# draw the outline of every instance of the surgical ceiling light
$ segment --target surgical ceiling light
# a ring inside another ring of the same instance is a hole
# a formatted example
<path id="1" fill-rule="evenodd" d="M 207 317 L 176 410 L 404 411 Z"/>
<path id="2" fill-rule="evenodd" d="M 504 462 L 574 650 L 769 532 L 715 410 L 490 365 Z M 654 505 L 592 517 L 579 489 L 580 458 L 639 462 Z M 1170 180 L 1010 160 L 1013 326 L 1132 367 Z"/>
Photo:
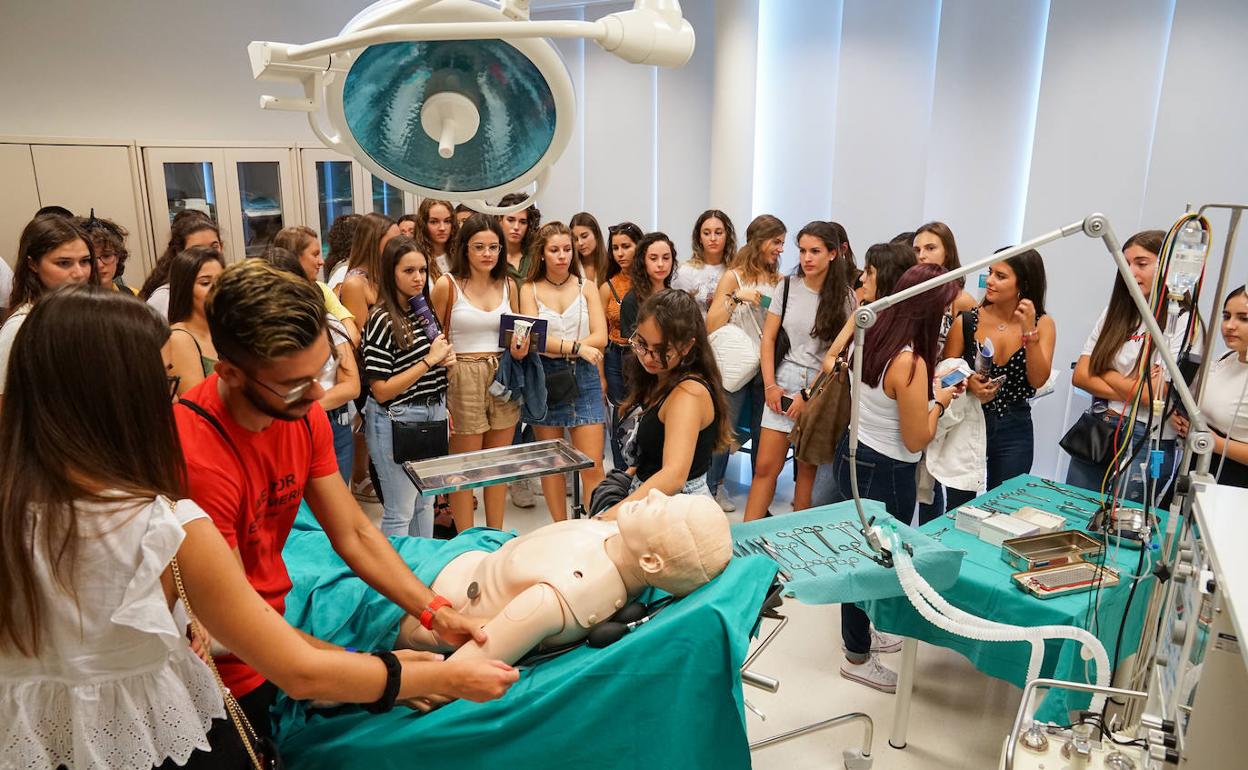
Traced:
<path id="1" fill-rule="evenodd" d="M 421 196 L 463 201 L 479 212 L 502 213 L 526 207 L 529 201 L 502 210 L 484 201 L 536 185 L 530 199 L 546 186 L 550 168 L 566 148 L 575 121 L 575 95 L 567 69 L 549 38 L 589 39 L 630 63 L 680 67 L 691 58 L 696 39 L 676 0 L 637 0 L 631 10 L 610 14 L 596 21 L 530 21 L 528 0 L 503 0 L 500 6 L 472 0 L 383 0 L 358 13 L 336 37 L 302 45 L 255 41 L 247 47 L 253 75 L 257 80 L 298 82 L 303 88 L 303 97 L 261 96 L 261 109 L 307 112 L 312 131 L 329 147 L 356 158 L 377 177 Z M 319 119 L 323 107 L 330 127 L 326 130 Z"/>

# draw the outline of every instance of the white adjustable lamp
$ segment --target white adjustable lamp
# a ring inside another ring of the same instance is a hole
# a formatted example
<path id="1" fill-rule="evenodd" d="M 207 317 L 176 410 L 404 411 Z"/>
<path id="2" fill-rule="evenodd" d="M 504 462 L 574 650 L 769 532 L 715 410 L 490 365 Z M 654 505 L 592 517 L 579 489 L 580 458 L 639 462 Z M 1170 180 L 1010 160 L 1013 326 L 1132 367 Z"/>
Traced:
<path id="1" fill-rule="evenodd" d="M 694 53 L 694 33 L 676 0 L 636 0 L 633 9 L 592 21 L 529 21 L 527 0 L 504 0 L 500 6 L 471 0 L 382 0 L 356 15 L 336 37 L 303 45 L 254 41 L 247 48 L 255 79 L 293 81 L 303 85 L 303 97 L 261 96 L 261 108 L 307 112 L 313 132 L 329 147 L 355 157 L 377 177 L 418 195 L 461 201 L 484 213 L 505 213 L 525 208 L 545 184 L 550 167 L 563 152 L 571 135 L 575 112 L 574 90 L 565 65 L 548 38 L 586 38 L 631 63 L 679 67 Z M 503 209 L 490 206 L 484 201 L 535 184 L 536 189 L 525 202 Z M 331 128 L 324 130 L 318 118 L 323 105 Z"/>

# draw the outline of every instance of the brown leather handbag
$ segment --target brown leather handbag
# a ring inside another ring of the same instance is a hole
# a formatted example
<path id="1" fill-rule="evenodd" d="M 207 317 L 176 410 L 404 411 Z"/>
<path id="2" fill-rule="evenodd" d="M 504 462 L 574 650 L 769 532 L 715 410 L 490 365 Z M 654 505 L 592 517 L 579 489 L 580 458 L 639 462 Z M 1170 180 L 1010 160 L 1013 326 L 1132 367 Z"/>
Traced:
<path id="1" fill-rule="evenodd" d="M 850 368 L 842 353 L 831 373 L 822 372 L 810 390 L 810 397 L 795 421 L 789 435 L 796 460 L 813 465 L 829 464 L 833 462 L 838 442 L 849 424 L 851 403 L 850 386 Z"/>

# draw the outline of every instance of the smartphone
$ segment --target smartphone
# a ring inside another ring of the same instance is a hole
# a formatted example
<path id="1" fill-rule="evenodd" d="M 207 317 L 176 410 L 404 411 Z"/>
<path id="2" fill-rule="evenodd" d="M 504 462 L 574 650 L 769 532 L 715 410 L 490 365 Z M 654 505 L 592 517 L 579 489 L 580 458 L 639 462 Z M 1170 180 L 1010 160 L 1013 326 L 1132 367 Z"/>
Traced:
<path id="1" fill-rule="evenodd" d="M 787 395 L 782 395 L 780 401 L 782 411 L 787 412 L 791 407 L 793 403 L 793 398 Z"/>
<path id="2" fill-rule="evenodd" d="M 961 369 L 957 369 L 943 375 L 939 381 L 941 388 L 947 388 L 955 386 L 965 381 L 970 373 Z"/>
<path id="3" fill-rule="evenodd" d="M 989 379 L 989 383 L 992 385 L 998 387 L 1002 385 L 1006 381 L 1007 377 L 1006 375 L 1003 375 Z"/>
<path id="4" fill-rule="evenodd" d="M 764 309 L 768 309 L 771 303 L 772 298 L 768 295 L 762 294 L 759 298 L 759 305 Z"/>

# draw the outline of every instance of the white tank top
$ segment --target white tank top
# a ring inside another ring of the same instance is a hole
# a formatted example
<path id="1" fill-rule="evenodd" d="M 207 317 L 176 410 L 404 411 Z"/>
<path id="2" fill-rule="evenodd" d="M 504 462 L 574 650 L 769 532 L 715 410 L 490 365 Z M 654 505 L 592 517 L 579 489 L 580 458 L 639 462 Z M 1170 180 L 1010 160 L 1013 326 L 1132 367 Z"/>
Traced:
<path id="1" fill-rule="evenodd" d="M 583 282 L 578 282 L 578 286 L 582 287 L 573 303 L 561 313 L 546 305 L 539 298 L 536 291 L 536 284 L 530 284 L 538 311 L 538 317 L 548 321 L 547 333 L 551 336 L 560 339 L 572 341 L 578 340 L 588 332 L 588 310 L 583 291 Z"/>
<path id="2" fill-rule="evenodd" d="M 902 442 L 898 405 L 895 399 L 889 397 L 885 392 L 883 385 L 891 360 L 881 376 L 879 387 L 870 387 L 859 381 L 853 382 L 859 391 L 859 437 L 861 442 L 878 452 L 897 461 L 911 463 L 919 460 L 923 453 L 909 451 Z M 908 351 L 913 350 L 909 345 L 902 349 Z"/>
<path id="3" fill-rule="evenodd" d="M 468 300 L 463 290 L 452 275 L 447 275 L 456 290 L 456 299 L 451 309 L 450 340 L 452 348 L 456 353 L 484 353 L 501 352 L 502 348 L 497 344 L 502 315 L 511 311 L 508 290 L 508 281 L 504 280 L 502 301 L 497 307 L 489 311 L 479 309 Z"/>

